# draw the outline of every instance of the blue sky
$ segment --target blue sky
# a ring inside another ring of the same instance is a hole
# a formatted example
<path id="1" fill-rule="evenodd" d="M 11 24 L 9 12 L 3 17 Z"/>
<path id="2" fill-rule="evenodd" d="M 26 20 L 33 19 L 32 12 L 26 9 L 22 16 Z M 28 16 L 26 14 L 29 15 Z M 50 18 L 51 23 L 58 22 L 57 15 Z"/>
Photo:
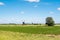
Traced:
<path id="1" fill-rule="evenodd" d="M 60 15 L 60 0 L 0 0 L 0 23 L 22 23 L 24 21 L 27 23 L 33 23 L 31 22 L 36 23 L 45 23 L 46 16 L 47 17 L 53 17 L 53 18 L 56 23 L 60 23 L 60 17 L 59 19 Z"/>

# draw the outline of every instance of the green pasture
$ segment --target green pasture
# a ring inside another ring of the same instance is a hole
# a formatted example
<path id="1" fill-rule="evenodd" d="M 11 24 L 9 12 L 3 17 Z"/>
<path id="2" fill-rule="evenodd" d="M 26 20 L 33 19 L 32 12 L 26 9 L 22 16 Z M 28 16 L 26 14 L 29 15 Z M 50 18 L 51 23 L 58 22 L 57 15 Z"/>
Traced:
<path id="1" fill-rule="evenodd" d="M 35 26 L 33 26 L 27 25 L 29 26 L 25 25 L 20 25 L 22 26 L 18 25 L 6 25 L 4 26 L 0 26 L 0 30 L 4 31 L 8 31 L 17 32 L 25 33 L 36 34 L 60 34 L 60 26 L 37 26 L 39 25 Z"/>
<path id="2" fill-rule="evenodd" d="M 60 26 L 47 26 L 35 25 L 0 25 L 0 40 L 60 40 Z"/>

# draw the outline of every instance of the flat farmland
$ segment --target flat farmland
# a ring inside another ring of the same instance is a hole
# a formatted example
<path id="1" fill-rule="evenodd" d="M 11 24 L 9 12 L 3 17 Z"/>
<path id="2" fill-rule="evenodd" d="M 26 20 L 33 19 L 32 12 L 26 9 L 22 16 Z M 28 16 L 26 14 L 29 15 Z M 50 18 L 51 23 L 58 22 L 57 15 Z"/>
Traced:
<path id="1" fill-rule="evenodd" d="M 35 25 L 0 25 L 0 40 L 60 40 L 60 26 L 47 26 Z"/>

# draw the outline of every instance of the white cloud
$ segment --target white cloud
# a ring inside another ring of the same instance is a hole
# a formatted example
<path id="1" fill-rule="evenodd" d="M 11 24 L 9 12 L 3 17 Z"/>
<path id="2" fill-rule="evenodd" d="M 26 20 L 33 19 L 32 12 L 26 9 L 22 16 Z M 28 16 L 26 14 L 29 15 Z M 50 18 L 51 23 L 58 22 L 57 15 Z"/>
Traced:
<path id="1" fill-rule="evenodd" d="M 50 3 L 42 3 L 45 5 L 50 5 Z"/>
<path id="2" fill-rule="evenodd" d="M 19 12 L 22 14 L 24 14 L 24 11 Z"/>
<path id="3" fill-rule="evenodd" d="M 48 13 L 53 14 L 55 13 L 51 11 Z"/>
<path id="4" fill-rule="evenodd" d="M 0 6 L 6 5 L 2 2 L 0 2 Z"/>
<path id="5" fill-rule="evenodd" d="M 37 5 L 33 6 L 36 8 L 39 6 Z"/>
<path id="6" fill-rule="evenodd" d="M 40 0 L 26 0 L 24 1 L 33 2 L 40 2 Z"/>
<path id="7" fill-rule="evenodd" d="M 58 8 L 56 9 L 60 11 L 60 8 Z"/>

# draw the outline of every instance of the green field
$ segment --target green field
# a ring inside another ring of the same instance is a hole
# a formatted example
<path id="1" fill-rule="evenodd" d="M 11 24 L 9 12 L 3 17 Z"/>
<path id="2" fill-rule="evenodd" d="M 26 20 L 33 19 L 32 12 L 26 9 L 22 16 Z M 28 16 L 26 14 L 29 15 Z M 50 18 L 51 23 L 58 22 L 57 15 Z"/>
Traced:
<path id="1" fill-rule="evenodd" d="M 0 30 L 4 31 L 8 31 L 17 32 L 25 33 L 36 34 L 60 34 L 60 27 L 58 26 L 49 26 L 51 27 L 43 26 L 37 26 L 33 27 L 35 26 L 31 26 L 27 25 L 29 26 L 24 25 L 20 26 L 16 25 L 12 25 L 8 26 L 10 25 L 6 25 L 4 26 L 0 26 Z"/>
<path id="2" fill-rule="evenodd" d="M 50 27 L 46 26 L 36 25 L 0 25 L 0 40 L 60 40 L 59 36 L 60 38 L 60 26 L 48 26 Z"/>

